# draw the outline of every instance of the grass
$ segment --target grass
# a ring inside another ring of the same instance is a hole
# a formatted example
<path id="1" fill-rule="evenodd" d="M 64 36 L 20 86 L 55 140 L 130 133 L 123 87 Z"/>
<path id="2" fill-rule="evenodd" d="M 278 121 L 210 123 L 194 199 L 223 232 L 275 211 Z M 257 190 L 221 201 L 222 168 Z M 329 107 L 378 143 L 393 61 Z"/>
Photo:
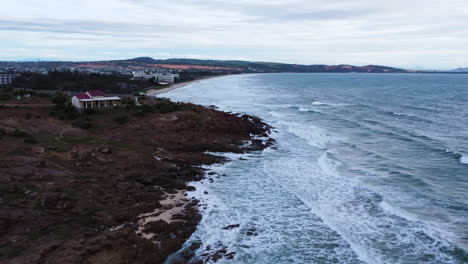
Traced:
<path id="1" fill-rule="evenodd" d="M 7 134 L 14 137 L 30 137 L 32 136 L 28 133 L 24 131 L 18 130 L 20 129 L 16 129 L 11 132 L 8 132 Z"/>

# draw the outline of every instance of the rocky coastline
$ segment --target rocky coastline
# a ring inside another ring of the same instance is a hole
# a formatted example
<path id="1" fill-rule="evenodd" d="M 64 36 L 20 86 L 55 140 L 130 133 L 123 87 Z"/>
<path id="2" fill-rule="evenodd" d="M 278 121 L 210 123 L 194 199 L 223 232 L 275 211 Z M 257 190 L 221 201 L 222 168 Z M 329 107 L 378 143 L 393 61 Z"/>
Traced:
<path id="1" fill-rule="evenodd" d="M 101 112 L 81 114 L 77 121 L 63 118 L 51 109 L 42 107 L 3 107 L 0 111 L 0 263 L 161 263 L 172 253 L 178 251 L 194 231 L 201 218 L 198 208 L 198 200 L 186 198 L 186 192 L 192 189 L 187 183 L 203 179 L 204 171 L 201 166 L 228 161 L 222 157 L 212 155 L 207 152 L 233 152 L 238 153 L 261 150 L 273 144 L 273 139 L 261 140 L 257 138 L 268 138 L 270 127 L 256 117 L 227 113 L 193 104 L 173 103 L 163 99 L 152 99 L 144 102 L 144 106 L 131 106 Z M 127 116 L 126 120 L 119 118 L 123 113 Z M 191 256 L 187 253 L 186 264 Z"/>

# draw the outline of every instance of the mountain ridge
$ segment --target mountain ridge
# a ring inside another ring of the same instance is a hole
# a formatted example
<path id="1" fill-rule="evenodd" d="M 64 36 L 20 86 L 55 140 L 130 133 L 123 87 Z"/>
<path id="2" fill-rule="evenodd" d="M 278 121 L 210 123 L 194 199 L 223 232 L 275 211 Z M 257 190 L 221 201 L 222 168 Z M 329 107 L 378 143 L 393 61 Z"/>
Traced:
<path id="1" fill-rule="evenodd" d="M 462 68 L 457 68 L 451 71 L 454 72 L 468 72 L 468 67 L 460 67 Z"/>
<path id="2" fill-rule="evenodd" d="M 208 60 L 198 59 L 176 58 L 172 58 L 160 60 L 149 57 L 137 57 L 137 58 L 125 60 L 131 62 L 154 64 L 164 64 L 187 65 L 196 65 L 216 67 L 239 68 L 243 69 L 243 71 L 252 72 L 409 72 L 406 70 L 387 66 L 375 65 L 356 66 L 345 64 L 336 65 L 316 64 L 309 65 L 272 62 L 253 61 L 233 60 Z"/>
<path id="3" fill-rule="evenodd" d="M 297 73 L 429 73 L 452 74 L 468 74 L 468 68 L 461 68 L 449 71 L 410 70 L 399 68 L 380 65 L 370 65 L 358 66 L 346 64 L 333 65 L 319 64 L 303 65 L 305 64 L 292 64 L 275 62 L 232 60 L 222 60 L 200 59 L 180 58 L 156 59 L 149 57 L 137 57 L 131 59 L 87 61 L 0 61 L 0 72 L 17 71 L 31 71 L 31 69 L 52 70 L 74 70 L 82 68 L 109 69 L 107 70 L 124 69 L 130 69 L 131 71 L 159 69 L 173 71 L 184 71 L 228 74 L 241 73 L 282 73 L 286 72 Z"/>

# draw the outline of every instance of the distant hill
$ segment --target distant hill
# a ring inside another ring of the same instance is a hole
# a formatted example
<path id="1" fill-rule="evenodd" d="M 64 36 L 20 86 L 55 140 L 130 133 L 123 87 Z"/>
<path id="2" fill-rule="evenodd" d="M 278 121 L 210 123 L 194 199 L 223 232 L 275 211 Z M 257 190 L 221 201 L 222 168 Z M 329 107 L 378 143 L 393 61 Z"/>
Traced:
<path id="1" fill-rule="evenodd" d="M 118 67 L 125 68 L 141 69 L 146 68 L 157 68 L 184 71 L 198 71 L 226 73 L 271 73 L 286 72 L 309 73 L 321 72 L 344 73 L 356 72 L 361 73 L 404 73 L 411 72 L 403 69 L 377 65 L 356 66 L 352 65 L 325 65 L 321 64 L 311 65 L 292 64 L 269 62 L 262 62 L 231 60 L 206 60 L 194 59 L 174 58 L 161 60 L 148 57 L 139 57 L 134 59 L 120 60 L 98 61 L 75 62 L 67 61 L 12 62 L 0 62 L 0 68 L 31 69 L 35 68 L 48 69 L 85 68 L 94 68 L 99 69 L 114 68 Z"/>
<path id="2" fill-rule="evenodd" d="M 451 71 L 455 72 L 468 72 L 468 67 L 464 67 L 466 68 L 458 68 Z"/>
<path id="3" fill-rule="evenodd" d="M 391 67 L 375 65 L 360 66 L 346 65 L 308 65 L 292 64 L 269 62 L 258 62 L 234 60 L 210 60 L 188 59 L 174 58 L 162 60 L 159 60 L 148 57 L 140 57 L 132 59 L 126 61 L 131 62 L 164 65 L 191 65 L 204 66 L 217 67 L 234 68 L 239 69 L 243 72 L 357 72 L 384 73 L 408 72 L 405 70 Z"/>

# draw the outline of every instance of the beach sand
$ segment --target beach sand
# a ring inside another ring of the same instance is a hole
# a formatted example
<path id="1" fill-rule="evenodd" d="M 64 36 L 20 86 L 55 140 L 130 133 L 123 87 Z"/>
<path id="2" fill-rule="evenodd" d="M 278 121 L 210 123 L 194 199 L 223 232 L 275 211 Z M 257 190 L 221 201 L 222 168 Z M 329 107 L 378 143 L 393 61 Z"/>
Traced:
<path id="1" fill-rule="evenodd" d="M 166 88 L 160 89 L 152 89 L 147 91 L 146 94 L 149 96 L 156 96 L 160 94 L 168 92 L 178 88 L 184 87 L 193 83 L 213 78 L 219 77 L 221 76 L 212 76 L 204 78 L 203 78 L 191 81 L 179 83 L 174 84 Z"/>

